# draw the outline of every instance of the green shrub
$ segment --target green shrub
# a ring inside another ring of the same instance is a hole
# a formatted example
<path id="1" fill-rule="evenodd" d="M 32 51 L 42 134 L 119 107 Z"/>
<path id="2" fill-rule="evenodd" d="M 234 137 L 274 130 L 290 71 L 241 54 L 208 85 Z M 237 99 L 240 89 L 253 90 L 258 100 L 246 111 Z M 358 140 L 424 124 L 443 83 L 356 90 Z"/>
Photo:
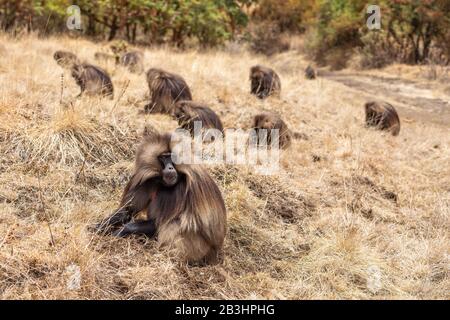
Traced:
<path id="1" fill-rule="evenodd" d="M 253 12 L 252 17 L 255 22 L 265 22 L 276 26 L 280 32 L 304 32 L 307 24 L 314 15 L 316 0 L 260 0 L 255 2 L 258 4 Z"/>
<path id="2" fill-rule="evenodd" d="M 81 8 L 82 17 L 83 33 L 91 36 L 102 37 L 112 40 L 118 37 L 126 39 L 131 42 L 140 41 L 156 43 L 167 42 L 181 47 L 187 39 L 192 38 L 197 40 L 203 46 L 214 46 L 220 44 L 234 36 L 241 28 L 246 26 L 248 18 L 241 8 L 247 1 L 243 0 L 134 0 L 127 1 L 115 0 L 100 0 L 96 1 L 80 0 L 75 3 Z M 73 1 L 63 0 L 35 1 L 27 0 L 10 1 L 0 0 L 0 22 L 3 30 L 12 31 L 25 27 L 30 31 L 37 31 L 41 33 L 60 32 L 71 32 L 66 28 L 67 10 Z"/>
<path id="3" fill-rule="evenodd" d="M 436 0 L 419 1 L 415 0 L 385 0 L 377 2 L 381 8 L 381 30 L 369 30 L 366 26 L 366 1 L 356 0 L 318 0 L 318 17 L 310 31 L 306 46 L 311 57 L 320 64 L 331 64 L 338 68 L 345 67 L 350 55 L 357 50 L 362 56 L 362 66 L 367 67 L 380 67 L 395 61 L 405 63 L 416 64 L 425 63 L 432 57 L 432 46 L 439 47 L 446 59 L 441 59 L 445 64 L 450 55 L 450 1 Z"/>

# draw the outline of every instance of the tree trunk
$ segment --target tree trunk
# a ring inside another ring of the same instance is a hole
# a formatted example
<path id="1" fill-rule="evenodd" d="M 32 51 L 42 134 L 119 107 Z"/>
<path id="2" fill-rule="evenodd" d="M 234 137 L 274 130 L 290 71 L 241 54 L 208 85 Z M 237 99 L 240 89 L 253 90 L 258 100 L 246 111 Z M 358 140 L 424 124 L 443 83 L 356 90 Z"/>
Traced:
<path id="1" fill-rule="evenodd" d="M 136 42 L 137 28 L 137 23 L 135 23 L 133 24 L 132 33 L 132 43 L 134 44 Z"/>
<path id="2" fill-rule="evenodd" d="M 92 14 L 88 14 L 88 20 L 87 35 L 90 36 L 95 36 L 96 32 L 95 24 L 95 20 Z"/>
<path id="3" fill-rule="evenodd" d="M 118 17 L 114 16 L 110 26 L 110 32 L 108 37 L 108 41 L 112 41 L 115 37 L 117 33 L 118 29 L 117 20 L 117 18 Z"/>
<path id="4" fill-rule="evenodd" d="M 131 42 L 131 33 L 130 24 L 128 21 L 125 25 L 125 28 L 126 38 L 128 42 Z"/>

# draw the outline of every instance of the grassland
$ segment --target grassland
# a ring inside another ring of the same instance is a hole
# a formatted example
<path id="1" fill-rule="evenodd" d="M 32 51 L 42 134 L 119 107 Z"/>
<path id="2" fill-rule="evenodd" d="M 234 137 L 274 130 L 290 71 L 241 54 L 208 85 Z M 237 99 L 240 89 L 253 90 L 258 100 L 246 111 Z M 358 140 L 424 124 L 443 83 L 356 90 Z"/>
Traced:
<path id="1" fill-rule="evenodd" d="M 367 98 L 343 85 L 323 78 L 313 81 L 303 80 L 305 62 L 299 54 L 292 51 L 268 58 L 241 51 L 178 52 L 163 48 L 145 49 L 145 67 L 157 66 L 182 75 L 190 85 L 195 100 L 206 103 L 220 115 L 226 128 L 249 128 L 254 115 L 263 109 L 279 112 L 291 128 L 302 135 L 281 156 L 281 171 L 276 176 L 260 176 L 243 166 L 218 165 L 208 168 L 224 194 L 228 213 L 228 229 L 222 264 L 205 267 L 191 267 L 182 264 L 165 251 L 157 248 L 154 241 L 140 238 L 118 239 L 93 235 L 85 227 L 115 210 L 122 190 L 132 170 L 134 151 L 145 125 L 161 131 L 171 131 L 178 126 L 168 115 L 141 115 L 148 89 L 143 75 L 135 75 L 111 63 L 101 64 L 112 76 L 116 98 L 112 101 L 93 98 L 73 99 L 80 92 L 73 80 L 52 59 L 53 51 L 60 49 L 71 50 L 87 61 L 94 62 L 94 55 L 104 44 L 65 38 L 38 39 L 32 36 L 18 40 L 2 35 L 0 39 L 0 153 L 0 298 L 5 299 L 255 299 L 425 299 L 449 299 L 450 285 L 450 124 L 442 125 L 418 119 L 404 119 L 399 137 L 364 128 L 362 104 Z M 255 63 L 268 64 L 280 73 L 283 89 L 281 97 L 260 101 L 249 94 L 248 69 Z"/>

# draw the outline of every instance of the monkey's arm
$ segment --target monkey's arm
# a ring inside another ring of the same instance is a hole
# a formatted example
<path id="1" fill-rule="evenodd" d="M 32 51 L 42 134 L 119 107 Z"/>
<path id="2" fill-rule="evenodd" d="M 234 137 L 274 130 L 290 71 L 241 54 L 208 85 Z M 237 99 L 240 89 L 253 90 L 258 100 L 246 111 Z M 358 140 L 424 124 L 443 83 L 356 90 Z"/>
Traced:
<path id="1" fill-rule="evenodd" d="M 121 207 L 108 217 L 104 219 L 93 227 L 93 230 L 97 232 L 104 232 L 109 231 L 114 227 L 119 226 L 117 225 L 122 225 L 130 221 L 132 217 L 132 213 L 129 207 Z"/>
<path id="2" fill-rule="evenodd" d="M 125 188 L 120 206 L 113 214 L 96 225 L 94 229 L 98 232 L 110 231 L 112 227 L 116 227 L 127 223 L 137 214 L 146 208 L 147 208 L 150 202 L 153 184 L 150 180 L 140 184 L 135 185 L 135 177 L 134 175 Z"/>
<path id="3" fill-rule="evenodd" d="M 133 234 L 144 234 L 149 237 L 153 237 L 156 233 L 156 227 L 155 220 L 144 220 L 146 221 L 142 221 L 130 222 L 124 225 L 124 227 L 118 230 L 113 233 L 114 236 L 123 237 Z"/>

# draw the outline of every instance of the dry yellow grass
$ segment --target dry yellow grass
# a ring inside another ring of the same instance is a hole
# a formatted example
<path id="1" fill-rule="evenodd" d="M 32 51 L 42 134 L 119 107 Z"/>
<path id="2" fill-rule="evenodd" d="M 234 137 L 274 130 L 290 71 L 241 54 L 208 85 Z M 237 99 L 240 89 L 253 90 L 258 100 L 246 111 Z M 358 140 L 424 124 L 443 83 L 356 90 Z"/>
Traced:
<path id="1" fill-rule="evenodd" d="M 291 128 L 308 139 L 294 140 L 293 147 L 282 154 L 280 174 L 273 176 L 259 176 L 247 168 L 220 165 L 209 169 L 223 192 L 228 212 L 228 231 L 222 264 L 203 268 L 184 266 L 167 252 L 158 250 L 152 240 L 99 237 L 87 232 L 86 226 L 110 213 L 118 203 L 121 191 L 132 169 L 134 149 L 144 126 L 151 125 L 162 131 L 175 129 L 177 124 L 166 115 L 139 115 L 147 92 L 144 76 L 132 74 L 113 65 L 102 65 L 111 73 L 117 98 L 122 88 L 127 88 L 120 102 L 87 98 L 71 101 L 80 91 L 67 72 L 64 78 L 63 104 L 60 104 L 62 70 L 53 62 L 52 55 L 57 48 L 71 50 L 90 62 L 101 45 L 82 40 L 58 39 L 41 40 L 32 37 L 17 41 L 0 35 L 0 41 L 9 51 L 0 61 L 0 297 L 4 299 L 160 299 L 197 298 L 250 299 L 254 298 L 297 299 L 450 298 L 449 253 L 450 201 L 450 128 L 418 121 L 404 122 L 398 138 L 363 127 L 363 98 L 339 84 L 322 79 L 315 81 L 303 80 L 304 61 L 293 51 L 268 59 L 243 52 L 237 54 L 221 52 L 173 52 L 163 49 L 145 50 L 145 67 L 156 66 L 181 74 L 190 85 L 195 99 L 208 104 L 221 116 L 225 127 L 249 128 L 254 113 L 263 110 L 279 111 Z M 255 63 L 268 64 L 280 73 L 283 88 L 282 97 L 260 101 L 249 94 L 248 68 Z"/>

